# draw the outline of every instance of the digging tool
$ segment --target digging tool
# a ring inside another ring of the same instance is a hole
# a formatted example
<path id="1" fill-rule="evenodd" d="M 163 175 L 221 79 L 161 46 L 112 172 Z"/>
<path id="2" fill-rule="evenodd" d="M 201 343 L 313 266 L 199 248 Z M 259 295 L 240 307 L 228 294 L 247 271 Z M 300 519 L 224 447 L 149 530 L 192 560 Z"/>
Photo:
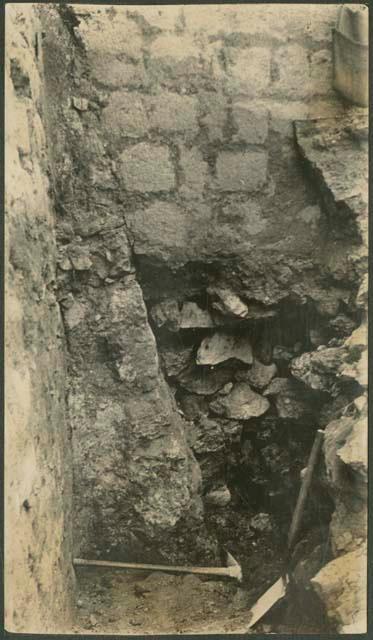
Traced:
<path id="1" fill-rule="evenodd" d="M 171 573 L 183 573 L 204 575 L 217 576 L 225 576 L 241 581 L 242 579 L 242 573 L 241 566 L 229 552 L 227 552 L 227 567 L 197 567 L 177 566 L 161 565 L 137 563 L 131 563 L 95 560 L 75 559 L 73 561 L 74 566 L 84 566 L 107 567 L 117 569 L 124 569 L 138 571 L 138 570 L 166 572 Z"/>
<path id="2" fill-rule="evenodd" d="M 288 536 L 286 566 L 284 573 L 257 601 L 251 609 L 249 613 L 250 617 L 248 629 L 252 628 L 274 605 L 286 595 L 287 589 L 289 582 L 289 563 L 299 529 L 304 510 L 305 504 L 307 498 L 319 452 L 323 440 L 324 432 L 318 429 L 302 481 Z"/>

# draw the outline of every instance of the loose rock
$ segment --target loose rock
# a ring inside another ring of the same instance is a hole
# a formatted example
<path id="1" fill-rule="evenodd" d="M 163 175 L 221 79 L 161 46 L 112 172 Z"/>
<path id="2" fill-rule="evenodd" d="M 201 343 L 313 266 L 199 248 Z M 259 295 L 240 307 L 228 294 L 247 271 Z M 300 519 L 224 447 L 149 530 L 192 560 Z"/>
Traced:
<path id="1" fill-rule="evenodd" d="M 223 314 L 226 314 L 241 318 L 246 318 L 248 311 L 248 307 L 239 297 L 239 296 L 229 289 L 225 288 L 209 287 L 206 291 L 211 295 L 217 297 L 218 301 L 213 302 L 212 306 Z"/>
<path id="2" fill-rule="evenodd" d="M 251 345 L 247 337 L 243 336 L 238 337 L 220 332 L 216 332 L 213 336 L 206 337 L 202 342 L 197 354 L 196 361 L 198 365 L 215 365 L 230 359 L 237 359 L 248 364 L 252 364 L 253 358 Z"/>
<path id="3" fill-rule="evenodd" d="M 153 306 L 151 310 L 151 316 L 158 328 L 164 327 L 173 332 L 177 332 L 180 327 L 180 313 L 179 306 L 177 300 L 169 299 Z"/>
<path id="4" fill-rule="evenodd" d="M 293 351 L 286 347 L 280 345 L 276 345 L 273 349 L 273 353 L 272 356 L 274 361 L 277 362 L 289 362 L 294 356 L 294 355 Z"/>
<path id="5" fill-rule="evenodd" d="M 210 395 L 215 393 L 231 380 L 233 377 L 233 372 L 231 368 L 216 368 L 191 366 L 180 375 L 178 376 L 178 380 L 181 386 L 190 392 L 202 395 Z"/>
<path id="6" fill-rule="evenodd" d="M 69 251 L 69 256 L 72 263 L 74 270 L 81 271 L 88 270 L 92 267 L 92 262 L 88 254 L 82 249 L 75 247 L 73 250 Z"/>
<path id="7" fill-rule="evenodd" d="M 269 514 L 265 513 L 259 513 L 252 518 L 251 517 L 250 523 L 250 527 L 259 532 L 264 533 L 270 533 L 272 530 L 271 518 Z"/>
<path id="8" fill-rule="evenodd" d="M 298 419 L 308 413 L 308 408 L 302 397 L 302 393 L 293 380 L 286 378 L 275 378 L 264 392 L 263 396 L 276 396 L 275 402 L 277 411 L 280 418 L 285 419 Z"/>
<path id="9" fill-rule="evenodd" d="M 270 404 L 267 399 L 258 394 L 253 391 L 248 383 L 237 383 L 234 387 L 231 393 L 227 396 L 218 399 L 209 406 L 216 414 L 225 416 L 230 419 L 247 420 L 253 417 L 257 417 L 265 413 L 269 408 Z"/>
<path id="10" fill-rule="evenodd" d="M 206 503 L 212 506 L 220 507 L 224 507 L 228 505 L 231 500 L 231 493 L 226 485 L 208 493 L 205 498 Z"/>
<path id="11" fill-rule="evenodd" d="M 214 323 L 212 318 L 210 314 L 207 310 L 201 309 L 196 303 L 192 302 L 187 302 L 183 304 L 181 313 L 180 326 L 181 329 L 198 328 L 210 328 L 214 327 Z"/>
<path id="12" fill-rule="evenodd" d="M 180 346 L 167 350 L 160 350 L 161 359 L 165 369 L 167 376 L 177 376 L 181 371 L 187 367 L 191 357 L 193 351 L 193 347 L 182 348 L 184 347 Z"/>
<path id="13" fill-rule="evenodd" d="M 241 381 L 247 381 L 255 388 L 259 389 L 263 389 L 270 383 L 271 379 L 275 376 L 277 372 L 277 368 L 276 364 L 264 365 L 258 360 L 254 358 L 254 362 L 252 368 L 246 371 L 238 371 L 236 375 L 236 380 Z"/>

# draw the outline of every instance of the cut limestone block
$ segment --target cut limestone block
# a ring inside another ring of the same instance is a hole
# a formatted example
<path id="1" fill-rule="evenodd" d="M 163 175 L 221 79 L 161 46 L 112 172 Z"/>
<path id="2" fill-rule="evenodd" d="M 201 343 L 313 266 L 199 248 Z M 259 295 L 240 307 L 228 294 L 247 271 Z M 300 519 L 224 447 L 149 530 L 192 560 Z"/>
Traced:
<path id="1" fill-rule="evenodd" d="M 217 332 L 211 336 L 206 337 L 202 342 L 198 351 L 196 360 L 198 365 L 215 365 L 233 358 L 241 361 L 247 364 L 253 364 L 253 356 L 250 342 L 246 336 L 235 336 L 221 332 Z"/>
<path id="2" fill-rule="evenodd" d="M 210 404 L 210 408 L 219 415 L 223 415 L 230 419 L 247 420 L 253 417 L 258 417 L 262 415 L 269 409 L 270 405 L 269 401 L 253 391 L 248 383 L 240 383 L 235 385 L 231 393 L 227 396 L 221 397 Z"/>

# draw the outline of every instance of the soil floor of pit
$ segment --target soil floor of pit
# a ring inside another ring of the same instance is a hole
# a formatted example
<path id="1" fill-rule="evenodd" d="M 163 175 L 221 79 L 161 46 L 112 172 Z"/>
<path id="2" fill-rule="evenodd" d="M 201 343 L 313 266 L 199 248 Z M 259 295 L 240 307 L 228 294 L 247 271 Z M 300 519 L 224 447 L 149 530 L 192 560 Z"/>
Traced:
<path id="1" fill-rule="evenodd" d="M 300 633 L 313 634 L 325 631 L 318 620 L 313 624 L 301 615 L 297 606 L 286 601 L 280 603 L 259 623 L 251 633 L 247 631 L 250 607 L 253 603 L 252 590 L 229 580 L 219 580 L 191 575 L 184 576 L 161 573 L 128 573 L 118 570 L 87 568 L 80 568 L 77 573 L 78 581 L 77 611 L 74 632 L 81 634 L 142 635 L 163 634 L 281 633 L 288 634 Z"/>

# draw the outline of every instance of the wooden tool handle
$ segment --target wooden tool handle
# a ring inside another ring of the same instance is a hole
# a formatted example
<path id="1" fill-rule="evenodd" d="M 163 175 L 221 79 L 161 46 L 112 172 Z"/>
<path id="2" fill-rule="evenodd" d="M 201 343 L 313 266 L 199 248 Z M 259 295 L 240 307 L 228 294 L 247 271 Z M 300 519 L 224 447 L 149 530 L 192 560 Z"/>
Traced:
<path id="1" fill-rule="evenodd" d="M 322 430 L 318 430 L 315 439 L 309 458 L 305 474 L 303 478 L 292 520 L 288 536 L 288 555 L 290 556 L 291 552 L 293 549 L 299 529 L 305 505 L 311 483 L 314 470 L 317 460 L 320 448 L 323 441 L 324 433 Z"/>
<path id="2" fill-rule="evenodd" d="M 116 569 L 138 570 L 143 571 L 156 571 L 172 573 L 183 573 L 203 575 L 208 575 L 236 577 L 236 571 L 234 567 L 219 568 L 217 567 L 190 567 L 176 566 L 160 565 L 140 563 L 131 563 L 96 560 L 89 560 L 77 558 L 73 560 L 74 566 L 82 566 L 105 567 Z"/>

